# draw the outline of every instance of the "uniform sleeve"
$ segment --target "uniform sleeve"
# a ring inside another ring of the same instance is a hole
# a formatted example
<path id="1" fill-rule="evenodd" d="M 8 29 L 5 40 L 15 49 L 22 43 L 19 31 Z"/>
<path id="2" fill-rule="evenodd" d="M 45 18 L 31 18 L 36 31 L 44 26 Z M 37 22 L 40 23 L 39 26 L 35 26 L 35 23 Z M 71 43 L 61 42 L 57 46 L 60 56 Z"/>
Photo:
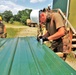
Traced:
<path id="1" fill-rule="evenodd" d="M 56 25 L 56 29 L 60 28 L 60 27 L 64 26 L 63 18 L 62 17 L 59 13 L 55 13 L 54 16 L 54 20 Z"/>

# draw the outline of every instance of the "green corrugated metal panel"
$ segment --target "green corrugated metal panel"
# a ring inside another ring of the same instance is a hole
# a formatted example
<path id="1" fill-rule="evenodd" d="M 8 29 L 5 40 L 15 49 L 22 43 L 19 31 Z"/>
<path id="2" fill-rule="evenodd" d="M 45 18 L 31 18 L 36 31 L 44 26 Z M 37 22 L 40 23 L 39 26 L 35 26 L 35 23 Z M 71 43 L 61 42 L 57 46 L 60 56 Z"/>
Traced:
<path id="1" fill-rule="evenodd" d="M 53 0 L 53 9 L 55 9 L 60 8 L 65 14 L 67 10 L 67 4 L 68 0 Z"/>
<path id="2" fill-rule="evenodd" d="M 35 37 L 25 37 L 23 38 L 16 38 L 4 39 L 0 39 L 0 75 L 76 75 L 76 71 L 72 68 L 66 63 L 61 59 L 51 50 L 45 45 L 44 44 L 42 45 L 38 42 L 37 42 Z"/>

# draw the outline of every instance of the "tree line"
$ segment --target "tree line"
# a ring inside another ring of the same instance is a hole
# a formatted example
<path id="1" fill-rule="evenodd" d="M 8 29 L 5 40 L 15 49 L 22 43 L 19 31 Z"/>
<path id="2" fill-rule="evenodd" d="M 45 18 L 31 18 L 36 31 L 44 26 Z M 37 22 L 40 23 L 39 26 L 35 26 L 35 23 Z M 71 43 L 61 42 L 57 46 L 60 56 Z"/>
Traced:
<path id="1" fill-rule="evenodd" d="M 23 23 L 21 24 L 26 24 L 26 21 L 29 17 L 30 19 L 30 14 L 32 10 L 33 9 L 24 9 L 26 10 L 17 11 L 19 12 L 15 15 L 13 15 L 12 11 L 8 10 L 10 11 L 7 10 L 2 13 L 0 13 L 0 16 L 2 16 L 3 20 L 8 23 L 10 22 L 11 24 L 15 22 L 13 21 L 17 21 Z"/>

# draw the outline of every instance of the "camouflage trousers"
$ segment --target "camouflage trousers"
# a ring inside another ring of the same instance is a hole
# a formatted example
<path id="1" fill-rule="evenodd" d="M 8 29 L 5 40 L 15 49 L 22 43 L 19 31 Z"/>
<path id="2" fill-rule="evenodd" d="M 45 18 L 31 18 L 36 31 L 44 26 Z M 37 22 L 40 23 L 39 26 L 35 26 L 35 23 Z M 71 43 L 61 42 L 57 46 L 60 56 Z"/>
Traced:
<path id="1" fill-rule="evenodd" d="M 53 41 L 51 45 L 51 49 L 55 52 L 59 52 L 68 53 L 66 54 L 70 53 L 71 45 L 71 41 L 68 36 L 68 34 L 62 38 L 58 39 L 57 41 Z"/>
<path id="2" fill-rule="evenodd" d="M 51 49 L 55 52 L 63 52 L 63 44 L 62 39 L 58 39 L 57 41 L 53 41 L 51 45 Z"/>

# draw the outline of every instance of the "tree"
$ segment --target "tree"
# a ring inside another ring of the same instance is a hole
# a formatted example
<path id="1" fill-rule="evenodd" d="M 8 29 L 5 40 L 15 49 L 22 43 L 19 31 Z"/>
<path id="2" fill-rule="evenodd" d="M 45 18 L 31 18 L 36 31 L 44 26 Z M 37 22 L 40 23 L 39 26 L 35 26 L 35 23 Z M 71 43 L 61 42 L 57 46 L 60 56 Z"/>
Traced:
<path id="1" fill-rule="evenodd" d="M 12 24 L 13 24 L 14 21 L 12 17 L 10 20 L 11 25 Z"/>
<path id="2" fill-rule="evenodd" d="M 14 21 L 19 21 L 20 23 L 20 17 L 18 15 L 14 15 L 14 17 L 13 15 Z"/>
<path id="3" fill-rule="evenodd" d="M 13 16 L 12 12 L 10 11 L 6 11 L 8 10 L 4 11 L 3 16 L 4 20 L 8 23 Z"/>
<path id="4" fill-rule="evenodd" d="M 30 14 L 32 10 L 30 9 L 24 9 L 26 10 L 18 11 L 17 15 L 14 15 L 14 20 L 18 21 L 24 24 L 26 24 L 26 21 L 29 17 L 30 19 Z"/>
<path id="5" fill-rule="evenodd" d="M 28 19 L 28 18 L 27 14 L 26 16 L 22 15 L 20 19 L 21 23 L 26 24 L 26 21 L 24 20 Z"/>
<path id="6" fill-rule="evenodd" d="M 2 13 L 0 13 L 0 16 L 2 16 Z"/>

